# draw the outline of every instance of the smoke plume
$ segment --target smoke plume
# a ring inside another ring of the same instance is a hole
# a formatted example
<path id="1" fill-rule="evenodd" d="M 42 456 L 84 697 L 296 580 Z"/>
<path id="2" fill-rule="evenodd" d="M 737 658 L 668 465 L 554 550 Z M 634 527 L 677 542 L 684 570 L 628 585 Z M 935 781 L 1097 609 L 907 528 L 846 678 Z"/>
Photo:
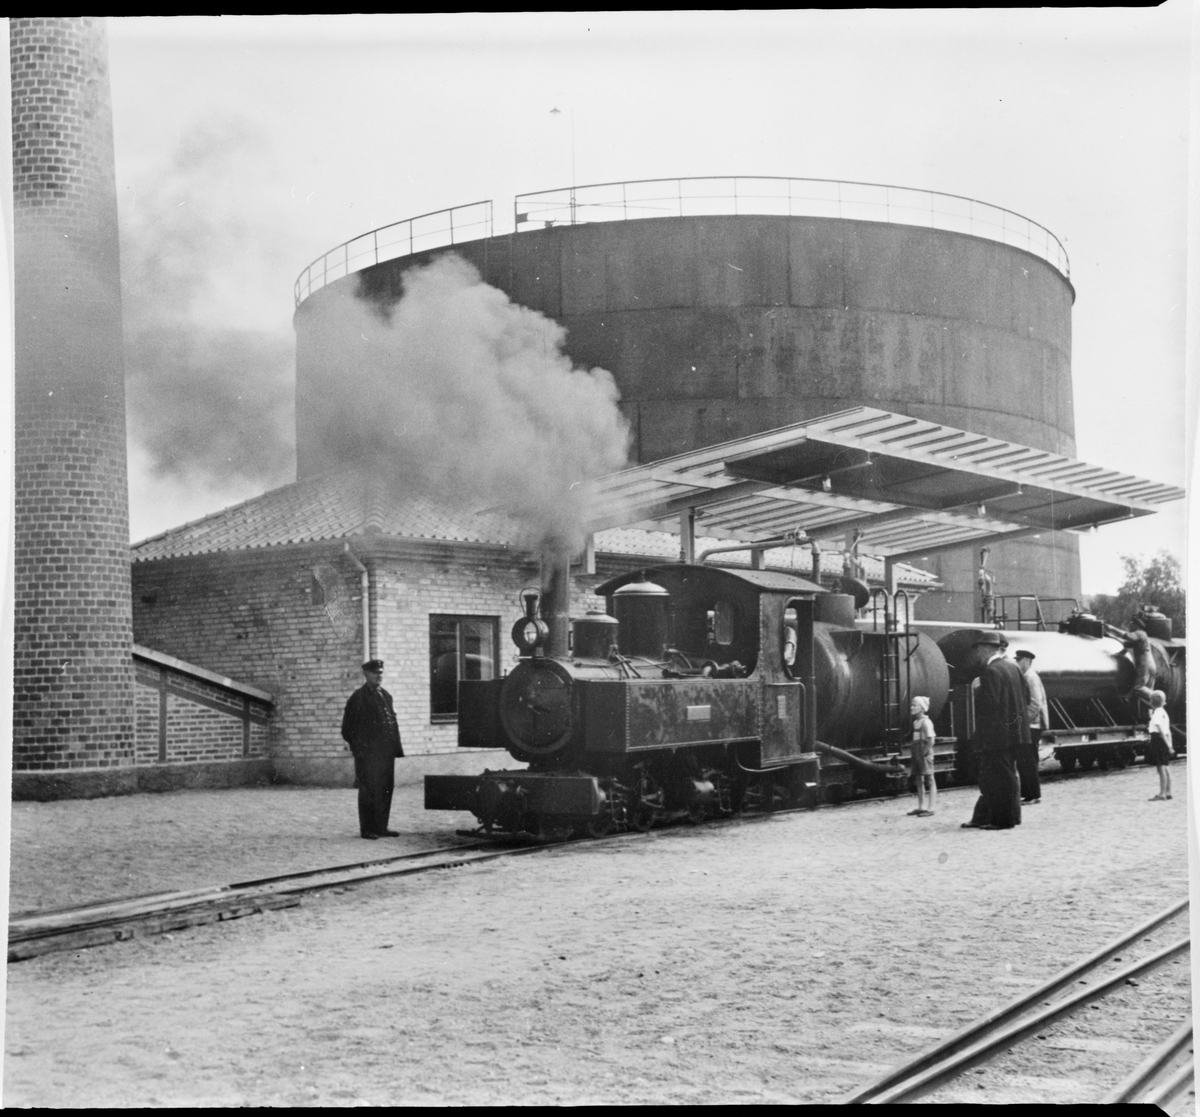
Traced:
<path id="1" fill-rule="evenodd" d="M 359 298 L 329 299 L 318 310 L 328 360 L 340 360 L 344 391 L 332 406 L 323 449 L 331 460 L 383 463 L 394 483 L 460 508 L 504 510 L 524 527 L 526 547 L 552 557 L 577 553 L 583 542 L 583 482 L 625 466 L 630 435 L 612 375 L 603 369 L 577 370 L 562 350 L 566 330 L 544 315 L 513 303 L 503 292 L 484 283 L 474 267 L 450 253 L 404 275 L 404 296 L 392 307 L 379 307 Z"/>
<path id="2" fill-rule="evenodd" d="M 127 402 L 130 439 L 157 478 L 217 489 L 253 485 L 264 487 L 288 481 L 294 472 L 293 347 L 289 285 L 280 279 L 279 264 L 287 258 L 288 235 L 265 191 L 272 180 L 270 148 L 262 135 L 242 120 L 229 119 L 194 127 L 181 137 L 169 161 L 138 177 L 122 194 L 121 256 Z"/>

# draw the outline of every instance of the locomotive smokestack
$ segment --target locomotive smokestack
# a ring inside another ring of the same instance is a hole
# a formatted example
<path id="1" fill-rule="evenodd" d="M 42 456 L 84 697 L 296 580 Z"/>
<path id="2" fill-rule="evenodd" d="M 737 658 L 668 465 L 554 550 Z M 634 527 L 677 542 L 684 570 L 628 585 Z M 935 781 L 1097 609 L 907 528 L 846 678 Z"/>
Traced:
<path id="1" fill-rule="evenodd" d="M 548 575 L 542 598 L 542 611 L 543 619 L 549 628 L 548 654 L 563 656 L 568 654 L 570 623 L 570 561 L 568 557 L 552 556 L 545 560 L 548 566 Z"/>

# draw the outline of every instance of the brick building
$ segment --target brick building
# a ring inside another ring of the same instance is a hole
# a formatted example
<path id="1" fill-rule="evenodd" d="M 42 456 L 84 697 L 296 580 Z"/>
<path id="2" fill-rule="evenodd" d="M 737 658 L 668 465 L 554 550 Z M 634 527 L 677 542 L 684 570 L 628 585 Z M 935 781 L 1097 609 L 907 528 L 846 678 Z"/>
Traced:
<path id="1" fill-rule="evenodd" d="M 345 699 L 362 682 L 361 663 L 374 655 L 386 661 L 385 685 L 394 696 L 405 751 L 415 771 L 479 768 L 504 762 L 496 754 L 457 753 L 456 680 L 502 674 L 517 662 L 508 631 L 520 612 L 519 590 L 542 581 L 538 563 L 514 543 L 515 526 L 500 515 L 454 512 L 391 491 L 378 475 L 351 468 L 310 477 L 133 546 L 134 630 L 138 643 L 231 676 L 275 696 L 270 750 L 272 779 L 337 785 L 352 780 L 352 762 L 339 735 Z M 674 561 L 678 556 L 678 536 L 628 529 L 597 534 L 593 570 L 575 568 L 572 615 L 604 605 L 589 592 L 597 583 L 642 564 Z M 768 565 L 808 572 L 809 552 L 783 549 L 766 554 Z M 931 586 L 930 576 L 905 568 L 901 583 L 915 591 Z M 867 572 L 880 582 L 881 563 Z"/>
<path id="2" fill-rule="evenodd" d="M 119 250 L 106 42 L 102 21 L 76 18 L 15 18 L 10 21 L 13 152 L 15 362 L 14 673 L 13 751 L 15 791 L 47 774 L 68 785 L 86 770 L 90 788 L 132 790 L 135 734 Z"/>

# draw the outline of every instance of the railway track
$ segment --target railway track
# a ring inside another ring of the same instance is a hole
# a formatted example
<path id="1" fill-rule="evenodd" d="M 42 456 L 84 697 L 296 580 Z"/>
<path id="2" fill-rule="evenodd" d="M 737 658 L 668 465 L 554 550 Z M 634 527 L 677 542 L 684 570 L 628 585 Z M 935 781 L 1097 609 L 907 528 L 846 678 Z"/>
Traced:
<path id="1" fill-rule="evenodd" d="M 1140 978 L 1190 951 L 1190 937 L 1186 935 L 1116 970 L 1110 965 L 1188 908 L 1188 901 L 1183 899 L 1057 975 L 1044 984 L 955 1033 L 917 1056 L 843 1098 L 842 1104 L 887 1104 L 912 1102 L 940 1090 L 971 1069 L 988 1064 L 1019 1043 L 1042 1034 L 1047 1027 L 1089 1005 L 1109 997 Z M 1101 1100 L 1108 1103 L 1150 1101 L 1165 1108 L 1195 1083 L 1190 1016 L 1179 1028 Z"/>
<path id="2" fill-rule="evenodd" d="M 10 918 L 7 957 L 10 963 L 53 952 L 73 950 L 245 917 L 274 909 L 298 906 L 303 895 L 378 879 L 418 874 L 531 853 L 568 844 L 562 841 L 516 844 L 489 839 L 455 846 L 191 890 L 164 892 L 46 912 L 18 914 Z M 887 794 L 814 807 L 789 807 L 711 820 L 704 825 L 722 825 L 760 820 L 819 809 L 844 809 L 898 798 Z M 638 837 L 637 831 L 604 837 L 570 839 L 574 841 L 609 842 Z M 474 832 L 459 831 L 464 839 Z"/>
<path id="3" fill-rule="evenodd" d="M 14 916 L 9 922 L 8 962 L 19 961 L 56 951 L 72 950 L 205 924 L 229 920 L 269 910 L 299 905 L 303 894 L 379 879 L 442 870 L 537 851 L 540 847 L 496 848 L 492 843 L 473 843 L 205 888 L 155 894 L 47 912 Z"/>
<path id="4" fill-rule="evenodd" d="M 1102 1104 L 1128 1104 L 1139 1103 L 1155 1105 L 1167 1111 L 1190 1089 L 1194 1088 L 1195 1074 L 1192 1021 L 1189 1016 L 1166 1041 L 1157 1048 L 1123 1080 L 1100 1100 Z"/>
<path id="5" fill-rule="evenodd" d="M 302 895 L 380 879 L 413 875 L 528 854 L 581 841 L 592 843 L 620 841 L 645 836 L 635 831 L 598 838 L 580 838 L 536 843 L 491 839 L 390 857 L 189 890 L 163 892 L 46 912 L 20 913 L 10 918 L 7 961 L 11 963 L 49 953 L 80 949 L 234 919 L 301 904 Z M 800 812 L 806 808 L 788 808 L 760 814 L 747 814 L 711 821 L 712 826 Z M 475 832 L 459 831 L 460 837 L 473 837 Z"/>

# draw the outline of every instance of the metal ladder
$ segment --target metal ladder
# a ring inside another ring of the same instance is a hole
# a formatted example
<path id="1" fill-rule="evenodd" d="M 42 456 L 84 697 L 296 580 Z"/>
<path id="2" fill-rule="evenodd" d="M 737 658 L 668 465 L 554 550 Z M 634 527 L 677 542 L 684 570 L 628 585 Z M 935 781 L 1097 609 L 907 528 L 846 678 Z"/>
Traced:
<path id="1" fill-rule="evenodd" d="M 872 623 L 874 631 L 879 632 L 879 601 L 883 601 L 883 628 L 884 644 L 881 656 L 880 687 L 880 703 L 884 729 L 883 742 L 890 748 L 902 748 L 908 743 L 908 711 L 904 704 L 911 699 L 911 596 L 907 590 L 898 590 L 894 595 L 881 586 L 872 591 Z M 903 603 L 903 624 L 900 623 L 900 607 Z M 901 641 L 904 645 L 903 659 L 901 655 Z"/>

